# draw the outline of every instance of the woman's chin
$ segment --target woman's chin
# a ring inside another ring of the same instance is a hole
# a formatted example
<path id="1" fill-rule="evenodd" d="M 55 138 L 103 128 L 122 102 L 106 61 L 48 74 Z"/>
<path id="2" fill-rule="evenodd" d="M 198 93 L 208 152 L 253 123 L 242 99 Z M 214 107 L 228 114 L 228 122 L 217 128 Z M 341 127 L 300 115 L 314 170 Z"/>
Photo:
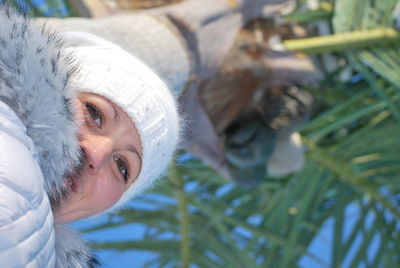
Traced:
<path id="1" fill-rule="evenodd" d="M 55 221 L 57 224 L 61 224 L 68 223 L 69 221 L 68 213 L 65 213 L 63 210 L 63 205 L 62 203 L 61 208 L 54 212 L 54 217 Z"/>
<path id="2" fill-rule="evenodd" d="M 74 209 L 73 204 L 66 202 L 62 202 L 61 206 L 54 214 L 55 222 L 59 224 L 62 224 L 71 222 L 79 219 L 83 217 L 81 214 L 83 214 L 78 210 Z"/>
<path id="3" fill-rule="evenodd" d="M 75 183 L 73 179 L 69 178 L 70 179 L 64 179 L 64 183 L 66 188 L 66 193 L 60 202 L 59 206 L 54 210 L 54 215 L 56 223 L 67 223 L 76 220 L 79 216 L 79 196 L 77 184 Z"/>

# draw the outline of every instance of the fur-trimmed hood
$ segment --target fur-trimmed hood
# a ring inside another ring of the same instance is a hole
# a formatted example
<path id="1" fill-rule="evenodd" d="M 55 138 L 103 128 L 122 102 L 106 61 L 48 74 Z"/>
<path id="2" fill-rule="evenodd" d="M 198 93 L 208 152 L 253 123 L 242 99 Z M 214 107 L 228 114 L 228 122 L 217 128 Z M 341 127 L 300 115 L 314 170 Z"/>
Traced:
<path id="1" fill-rule="evenodd" d="M 65 172 L 78 163 L 79 157 L 79 147 L 77 139 L 77 130 L 73 118 L 73 100 L 76 95 L 70 81 L 70 76 L 76 71 L 76 67 L 72 60 L 61 53 L 62 41 L 58 35 L 37 27 L 31 19 L 17 14 L 10 8 L 2 6 L 0 10 L 0 81 L 1 85 L 0 100 L 9 105 L 25 125 L 27 134 L 34 142 L 40 166 L 45 179 L 45 189 L 48 194 L 61 194 L 65 187 L 61 179 Z"/>
<path id="2" fill-rule="evenodd" d="M 63 43 L 59 35 L 50 32 L 42 27 L 38 27 L 33 20 L 17 13 L 10 7 L 0 5 L 0 100 L 10 106 L 25 126 L 27 135 L 31 138 L 35 146 L 36 153 L 35 157 L 40 165 L 44 178 L 45 189 L 53 203 L 58 203 L 60 198 L 65 192 L 65 187 L 62 179 L 63 175 L 78 163 L 80 153 L 79 144 L 77 140 L 77 128 L 74 122 L 73 100 L 76 95 L 70 77 L 78 69 L 69 56 L 62 54 Z M 87 262 L 90 257 L 86 248 L 80 238 L 64 227 L 58 226 L 56 230 L 56 243 L 57 267 L 85 267 Z"/>

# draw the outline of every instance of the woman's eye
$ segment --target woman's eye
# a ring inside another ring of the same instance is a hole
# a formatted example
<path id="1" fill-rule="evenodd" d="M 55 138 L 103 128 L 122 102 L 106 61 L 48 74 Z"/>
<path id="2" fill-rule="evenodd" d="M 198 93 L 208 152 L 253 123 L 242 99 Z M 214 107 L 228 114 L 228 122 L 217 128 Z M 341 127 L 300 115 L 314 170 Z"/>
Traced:
<path id="1" fill-rule="evenodd" d="M 126 184 L 128 182 L 129 174 L 129 167 L 126 160 L 123 158 L 119 156 L 114 156 L 114 161 L 116 162 L 118 170 L 122 176 Z"/>
<path id="2" fill-rule="evenodd" d="M 95 123 L 98 127 L 102 127 L 101 126 L 103 122 L 103 115 L 99 109 L 95 106 L 93 104 L 87 103 L 86 106 L 86 108 L 90 116 Z"/>

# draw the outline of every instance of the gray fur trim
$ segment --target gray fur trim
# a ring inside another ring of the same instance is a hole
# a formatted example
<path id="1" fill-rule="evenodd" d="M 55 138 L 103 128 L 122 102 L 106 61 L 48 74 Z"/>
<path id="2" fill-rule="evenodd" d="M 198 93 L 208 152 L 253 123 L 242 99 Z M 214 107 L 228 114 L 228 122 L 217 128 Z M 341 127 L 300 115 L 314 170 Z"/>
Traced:
<path id="1" fill-rule="evenodd" d="M 90 251 L 83 242 L 80 237 L 78 233 L 66 225 L 55 224 L 56 238 L 56 268 L 83 268 L 90 267 L 91 258 Z"/>
<path id="2" fill-rule="evenodd" d="M 79 155 L 79 145 L 77 139 L 77 129 L 74 123 L 72 101 L 76 95 L 69 79 L 76 69 L 75 65 L 71 59 L 61 53 L 62 43 L 58 35 L 50 32 L 43 27 L 39 28 L 33 20 L 17 13 L 7 6 L 0 6 L 0 100 L 9 105 L 25 125 L 27 134 L 34 142 L 38 160 L 45 179 L 45 189 L 51 199 L 59 200 L 65 192 L 65 188 L 62 178 L 67 171 L 78 163 Z"/>

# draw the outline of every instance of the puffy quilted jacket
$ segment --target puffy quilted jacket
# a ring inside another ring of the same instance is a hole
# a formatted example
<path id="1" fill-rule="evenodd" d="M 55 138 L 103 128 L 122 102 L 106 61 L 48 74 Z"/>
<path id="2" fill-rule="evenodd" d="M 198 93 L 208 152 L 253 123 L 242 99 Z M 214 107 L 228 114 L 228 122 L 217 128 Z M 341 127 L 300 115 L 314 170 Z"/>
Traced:
<path id="1" fill-rule="evenodd" d="M 55 267 L 55 237 L 53 225 L 53 217 L 48 197 L 44 189 L 43 175 L 35 157 L 35 147 L 30 137 L 26 135 L 26 128 L 9 106 L 0 101 L 0 142 L 1 146 L 0 155 L 0 267 Z"/>

